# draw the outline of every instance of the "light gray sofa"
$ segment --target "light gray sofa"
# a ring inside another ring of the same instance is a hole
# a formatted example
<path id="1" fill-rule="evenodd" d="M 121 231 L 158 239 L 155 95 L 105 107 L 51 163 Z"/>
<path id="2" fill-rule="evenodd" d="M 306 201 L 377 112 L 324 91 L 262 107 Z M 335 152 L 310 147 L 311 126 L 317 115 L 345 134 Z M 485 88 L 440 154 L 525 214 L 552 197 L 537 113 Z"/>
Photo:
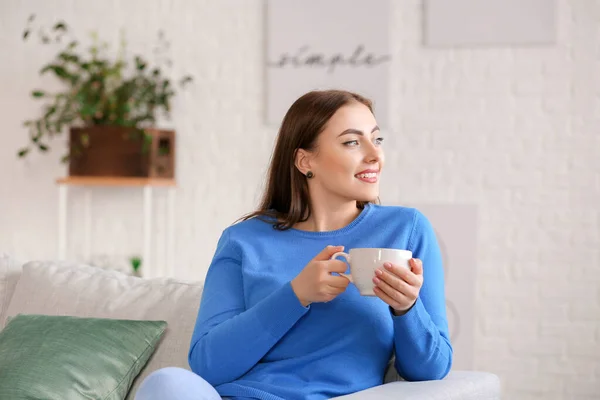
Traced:
<path id="1" fill-rule="evenodd" d="M 47 261 L 34 261 L 22 264 L 6 255 L 0 254 L 0 330 L 4 328 L 7 317 L 21 314 L 69 315 L 83 317 L 133 319 L 158 319 L 167 321 L 168 327 L 157 349 L 132 386 L 128 399 L 132 399 L 141 381 L 150 373 L 162 367 L 175 366 L 189 369 L 187 362 L 187 354 L 202 291 L 202 283 L 188 283 L 166 278 L 142 279 L 117 272 L 74 263 Z M 497 376 L 485 372 L 463 371 L 453 371 L 444 380 L 424 382 L 408 382 L 400 380 L 393 368 L 388 368 L 384 385 L 337 398 L 345 400 L 400 399 L 440 400 L 461 399 L 477 400 L 500 399 L 500 382 Z"/>

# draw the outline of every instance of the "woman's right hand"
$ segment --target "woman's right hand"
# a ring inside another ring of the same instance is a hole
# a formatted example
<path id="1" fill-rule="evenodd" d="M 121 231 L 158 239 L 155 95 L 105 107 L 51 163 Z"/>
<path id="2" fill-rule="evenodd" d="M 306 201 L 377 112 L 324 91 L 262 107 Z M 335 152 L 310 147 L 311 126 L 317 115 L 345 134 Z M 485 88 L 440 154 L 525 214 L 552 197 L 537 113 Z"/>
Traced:
<path id="1" fill-rule="evenodd" d="M 343 250 L 344 246 L 328 246 L 312 259 L 296 277 L 291 282 L 292 288 L 302 305 L 305 307 L 314 302 L 327 302 L 332 300 L 344 291 L 350 282 L 347 278 L 337 275 L 332 275 L 331 272 L 344 273 L 347 269 L 346 263 L 340 260 L 330 260 L 334 254 Z"/>

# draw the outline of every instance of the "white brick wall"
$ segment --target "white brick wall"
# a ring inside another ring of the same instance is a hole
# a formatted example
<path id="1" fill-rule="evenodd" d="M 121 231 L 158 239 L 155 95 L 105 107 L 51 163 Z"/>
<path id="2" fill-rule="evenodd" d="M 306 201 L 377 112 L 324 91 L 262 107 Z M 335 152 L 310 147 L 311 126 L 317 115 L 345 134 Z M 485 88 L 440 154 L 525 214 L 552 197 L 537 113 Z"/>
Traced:
<path id="1" fill-rule="evenodd" d="M 500 374 L 507 399 L 591 399 L 600 397 L 600 0 L 559 0 L 557 46 L 513 48 L 424 49 L 421 45 L 421 0 L 395 1 L 393 23 L 392 125 L 386 142 L 388 159 L 383 202 L 476 203 L 480 211 L 475 367 Z M 263 125 L 264 99 L 264 8 L 261 0 L 84 2 L 61 0 L 3 0 L 0 5 L 0 118 L 2 122 L 0 154 L 0 248 L 24 259 L 55 256 L 57 193 L 53 180 L 66 172 L 57 162 L 58 152 L 17 162 L 14 153 L 26 141 L 21 122 L 37 110 L 27 94 L 34 87 L 52 84 L 37 77 L 37 69 L 55 53 L 19 40 L 24 21 L 32 11 L 48 23 L 64 17 L 79 34 L 95 27 L 113 41 L 119 27 L 126 25 L 131 46 L 141 46 L 146 53 L 156 28 L 164 28 L 173 42 L 172 56 L 178 71 L 195 73 L 197 86 L 177 99 L 173 125 L 179 133 L 176 259 L 180 276 L 202 279 L 221 229 L 255 205 L 276 129 Z M 135 190 L 94 191 L 94 253 L 130 254 L 141 250 L 141 193 Z M 72 210 L 70 252 L 76 258 L 81 246 L 81 192 L 74 192 L 70 206 Z M 156 205 L 159 218 L 165 198 L 158 196 Z M 163 257 L 163 247 L 158 243 L 156 257 Z M 158 230 L 164 229 L 164 220 L 158 219 Z"/>

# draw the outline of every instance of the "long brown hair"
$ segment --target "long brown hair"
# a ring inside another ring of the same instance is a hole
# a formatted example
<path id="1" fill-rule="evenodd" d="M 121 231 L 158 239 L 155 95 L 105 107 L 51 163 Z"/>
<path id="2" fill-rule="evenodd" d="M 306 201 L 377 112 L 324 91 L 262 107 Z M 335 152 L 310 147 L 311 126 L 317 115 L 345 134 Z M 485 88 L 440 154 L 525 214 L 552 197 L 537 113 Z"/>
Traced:
<path id="1" fill-rule="evenodd" d="M 359 102 L 366 106 L 373 112 L 372 101 L 356 93 L 341 90 L 309 91 L 296 100 L 289 109 L 283 119 L 278 135 L 275 148 L 271 158 L 266 189 L 263 194 L 261 202 L 257 210 L 241 218 L 245 220 L 255 217 L 266 217 L 273 220 L 275 228 L 281 230 L 289 229 L 299 222 L 307 220 L 311 214 L 307 178 L 295 167 L 295 158 L 297 149 L 314 150 L 318 135 L 324 130 L 326 124 L 336 111 L 343 106 L 353 102 Z M 357 207 L 362 209 L 367 202 L 357 200 Z"/>

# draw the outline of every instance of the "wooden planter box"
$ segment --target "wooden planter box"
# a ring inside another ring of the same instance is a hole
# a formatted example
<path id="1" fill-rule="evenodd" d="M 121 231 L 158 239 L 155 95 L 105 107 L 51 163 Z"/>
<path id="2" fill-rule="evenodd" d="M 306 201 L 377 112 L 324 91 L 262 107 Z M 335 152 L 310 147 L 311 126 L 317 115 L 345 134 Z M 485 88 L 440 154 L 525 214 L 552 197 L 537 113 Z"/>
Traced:
<path id="1" fill-rule="evenodd" d="M 71 156 L 69 160 L 69 176 L 133 177 L 162 178 L 173 179 L 175 174 L 175 132 L 170 130 L 146 129 L 147 139 L 134 129 L 116 126 L 94 126 L 82 128 L 70 128 L 69 147 Z"/>

